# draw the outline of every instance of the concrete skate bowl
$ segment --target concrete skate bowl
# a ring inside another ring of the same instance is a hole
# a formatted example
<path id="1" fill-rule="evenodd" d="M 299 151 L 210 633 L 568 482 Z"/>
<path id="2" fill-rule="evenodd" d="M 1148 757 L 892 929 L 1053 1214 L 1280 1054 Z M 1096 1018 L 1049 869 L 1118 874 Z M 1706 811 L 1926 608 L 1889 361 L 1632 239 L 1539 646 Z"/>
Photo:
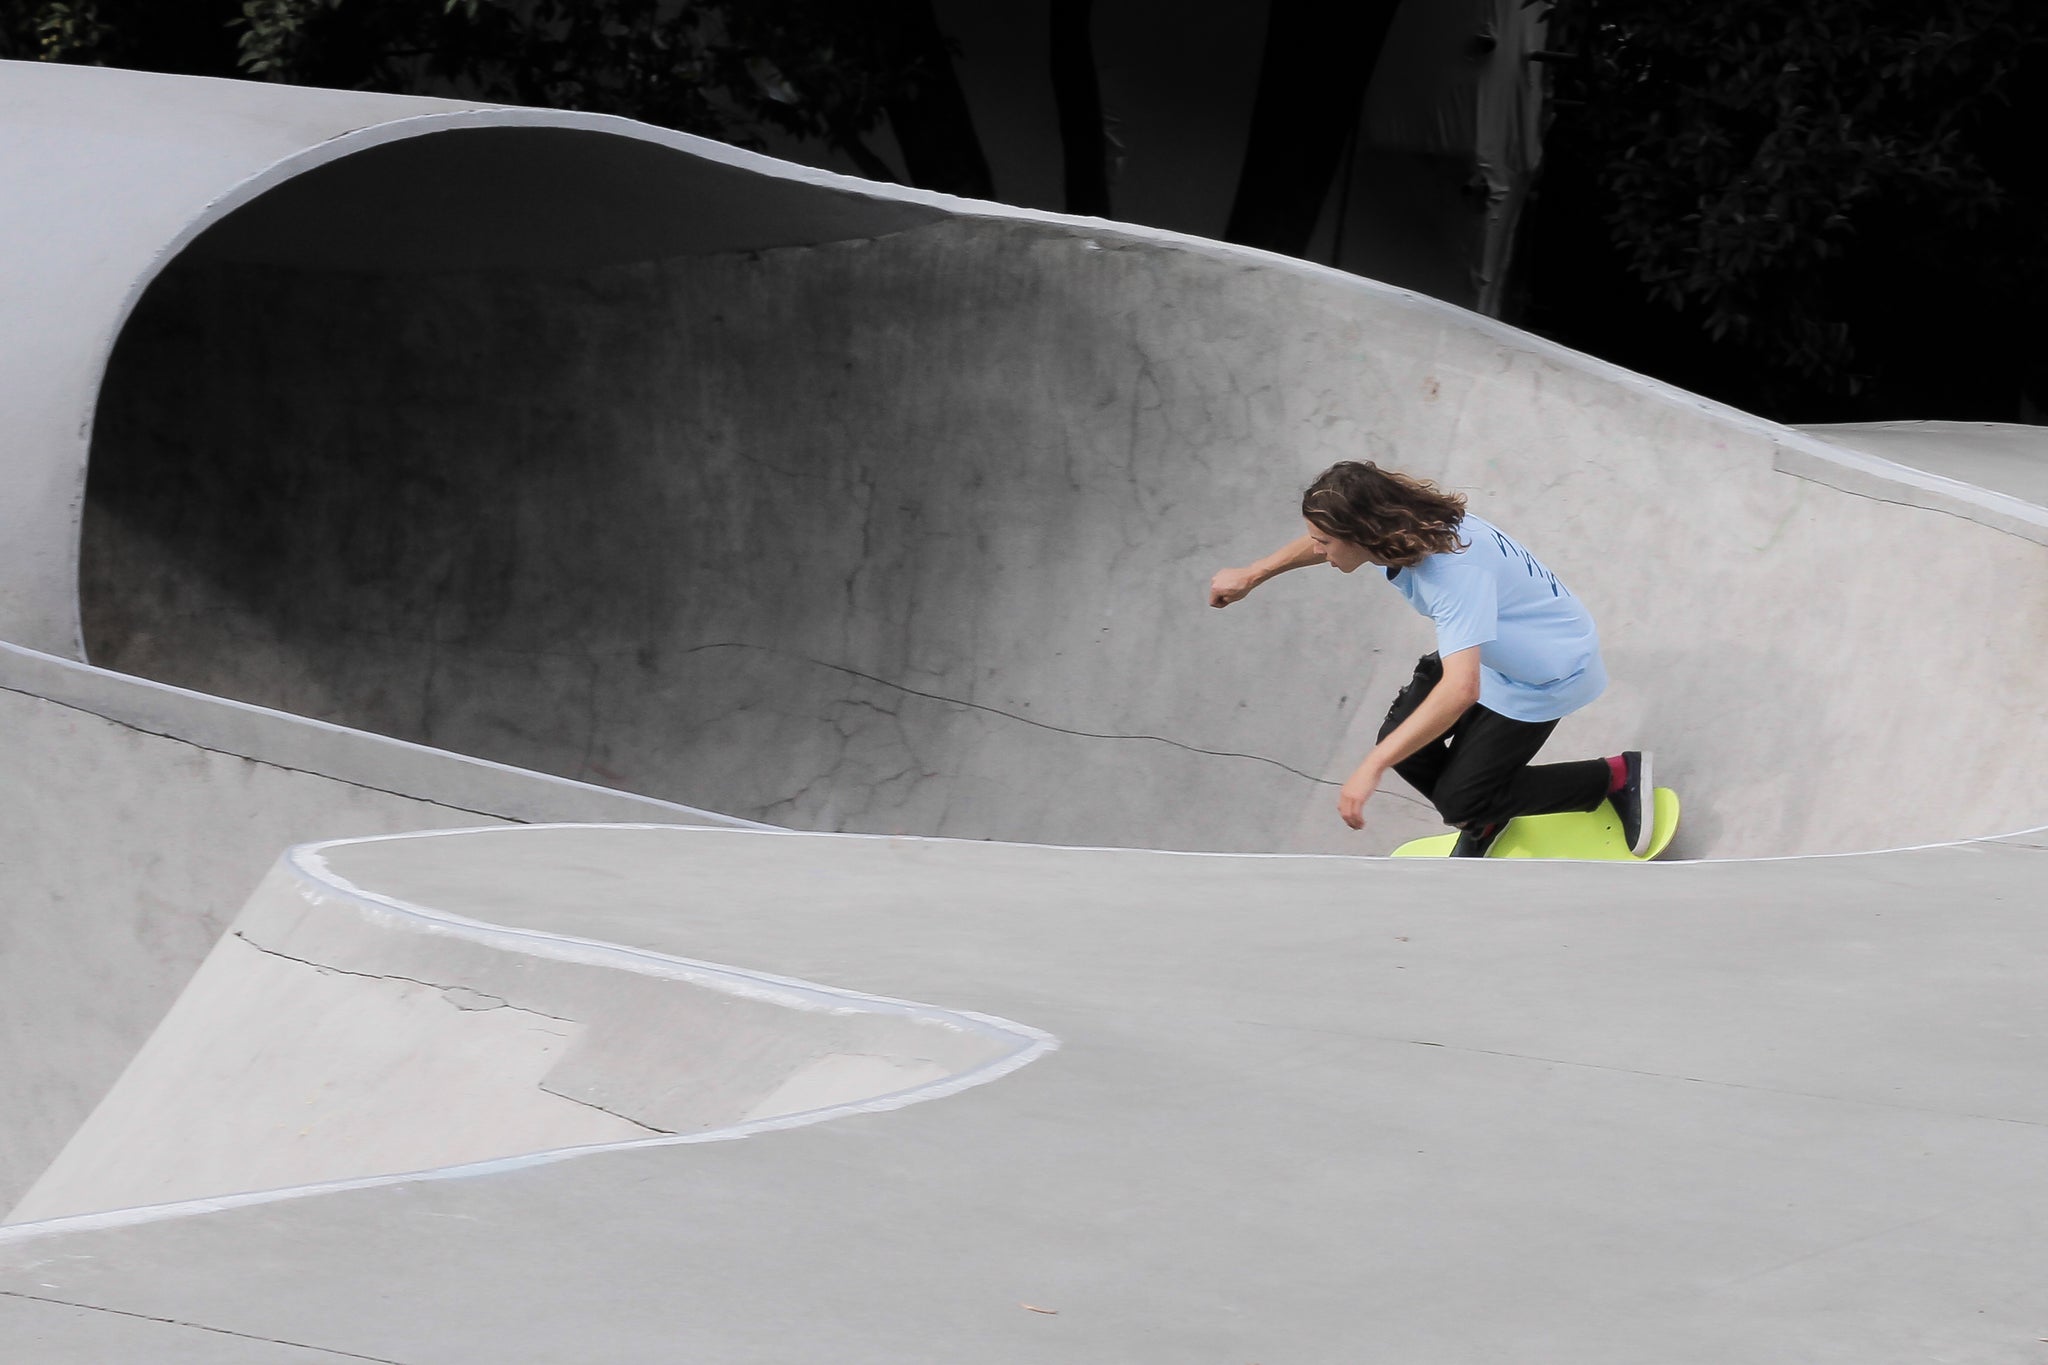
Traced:
<path id="1" fill-rule="evenodd" d="M 265 714 L 269 753 L 198 723 L 229 705 L 40 657 L 73 692 L 11 675 L 13 811 L 31 817 L 6 883 L 46 951 L 5 954 L 9 978 L 63 960 L 62 986 L 7 1003 L 9 1036 L 84 1093 L 76 1058 L 136 1062 L 21 1214 L 193 1199 L 0 1231 L 0 1338 L 56 1360 L 382 1359 L 674 1359 L 996 1359 L 1299 1358 L 1497 1359 L 1542 1340 L 1571 1360 L 1984 1357 L 2040 1335 L 2040 835 L 1865 856 L 1650 867 L 1231 857 L 940 840 L 589 826 L 377 841 L 330 851 L 326 891 L 287 869 L 263 886 L 157 1036 L 85 1030 L 152 960 L 165 1000 L 190 970 L 163 943 L 207 943 L 257 875 L 226 859 L 164 877 L 186 855 L 450 820 L 663 820 L 662 812 L 563 813 L 533 774 L 494 770 L 495 798 L 397 780 L 392 743 Z M 1536 544 L 1600 614 L 1618 686 L 1556 744 L 1593 752 L 1647 737 L 1688 799 L 1688 853 L 1872 847 L 2039 824 L 2042 545 L 1980 502 L 1383 287 L 1203 242 L 854 185 L 609 121 L 501 110 L 402 118 L 373 97 L 88 72 L 14 78 L 144 90 L 185 188 L 112 293 L 153 282 L 122 325 L 73 301 L 113 270 L 82 247 L 48 295 L 86 399 L 0 366 L 0 385 L 62 394 L 18 447 L 80 471 L 96 403 L 83 590 L 87 641 L 103 664 L 786 824 L 1223 849 L 1371 851 L 1434 822 L 1389 791 L 1364 842 L 1336 830 L 1329 801 L 1427 631 L 1381 588 L 1318 570 L 1219 614 L 1200 605 L 1207 575 L 1290 534 L 1293 490 L 1326 460 L 1363 453 L 1443 477 Z M 75 100 L 94 129 L 90 228 L 161 209 L 119 101 Z M 75 577 L 23 612 L 13 532 L 0 538 L 0 621 L 58 653 Z M 1057 1032 L 1059 1056 L 945 1101 L 861 1114 L 1000 1073 L 1044 1036 L 909 1001 L 984 1009 Z M 548 130 L 633 144 L 509 142 L 459 165 L 471 131 Z M 77 539 L 60 477 L 40 519 Z M 33 862 L 94 894 L 41 896 Z M 465 761 L 408 749 L 420 772 Z"/>
<path id="2" fill-rule="evenodd" d="M 1054 1046 L 1049 1036 L 1021 1024 L 678 958 L 669 953 L 466 919 L 377 889 L 377 858 L 399 859 L 425 835 L 300 847 L 288 853 L 251 898 L 117 1082 L 4 1221 L 18 1223 L 320 1186 L 433 1170 L 469 1172 L 510 1158 L 731 1137 L 928 1100 L 1006 1075 Z M 581 866 L 551 891 L 529 885 L 499 917 L 554 920 L 633 879 L 618 866 Z M 438 886 L 461 896 L 463 850 L 491 842 L 489 830 L 430 845 Z M 663 885 L 661 895 L 678 923 L 706 911 L 684 886 Z"/>
<path id="3" fill-rule="evenodd" d="M 105 666 L 480 756 L 800 828 L 1216 850 L 1374 852 L 1439 826 L 1411 792 L 1389 790 L 1364 837 L 1343 831 L 1330 806 L 1428 632 L 1394 595 L 1324 571 L 1291 575 L 1223 614 L 1203 604 L 1207 575 L 1290 537 L 1297 488 L 1330 460 L 1364 456 L 1444 480 L 1540 550 L 1602 622 L 1614 689 L 1551 741 L 1556 757 L 1653 745 L 1688 806 L 1676 857 L 1885 847 L 2024 828 L 2041 819 L 2037 657 L 2048 632 L 2048 548 L 1987 521 L 1785 471 L 1788 451 L 1827 468 L 1842 453 L 1428 300 L 1312 267 L 1188 239 L 736 166 L 675 135 L 528 113 L 526 127 L 387 126 L 364 151 L 337 144 L 208 228 L 159 272 L 122 330 L 98 397 L 80 575 L 85 647 Z"/>

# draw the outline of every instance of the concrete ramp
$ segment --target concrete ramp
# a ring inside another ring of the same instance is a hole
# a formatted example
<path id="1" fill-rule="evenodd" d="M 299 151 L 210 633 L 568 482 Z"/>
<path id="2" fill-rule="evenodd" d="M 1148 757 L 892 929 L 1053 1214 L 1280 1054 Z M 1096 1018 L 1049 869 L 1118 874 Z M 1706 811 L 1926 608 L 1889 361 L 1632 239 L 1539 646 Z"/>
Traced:
<path id="1" fill-rule="evenodd" d="M 293 850 L 259 888 L 124 1074 L 6 1221 L 20 1222 L 466 1165 L 560 1149 L 749 1131 L 897 1106 L 996 1078 L 1042 1053 L 1052 1040 L 1024 1026 L 538 931 L 503 928 L 407 902 L 334 874 L 322 845 Z M 602 898 L 611 871 L 593 863 L 575 894 Z M 679 916 L 697 897 L 682 867 L 673 889 Z"/>
<path id="2" fill-rule="evenodd" d="M 0 863 L 0 1094 L 15 1096 L 0 1123 L 0 1206 L 11 1206 L 46 1168 L 150 1035 L 283 848 L 315 839 L 505 822 L 613 820 L 732 825 L 727 817 L 443 752 L 178 689 L 0 643 L 0 825 L 9 832 Z"/>

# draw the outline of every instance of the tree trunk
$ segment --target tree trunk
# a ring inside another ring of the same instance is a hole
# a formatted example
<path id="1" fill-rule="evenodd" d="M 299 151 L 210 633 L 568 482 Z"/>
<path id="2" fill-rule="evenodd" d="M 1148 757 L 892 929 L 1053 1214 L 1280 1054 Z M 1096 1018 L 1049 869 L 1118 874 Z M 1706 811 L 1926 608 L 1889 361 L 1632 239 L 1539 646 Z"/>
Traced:
<path id="1" fill-rule="evenodd" d="M 1050 0 L 1050 73 L 1057 106 L 1064 165 L 1065 208 L 1068 213 L 1101 217 L 1110 216 L 1106 136 L 1091 34 L 1093 0 Z"/>
<path id="2" fill-rule="evenodd" d="M 1225 235 L 1228 241 L 1297 256 L 1304 255 L 1349 135 L 1360 116 L 1367 87 L 1400 0 L 1342 0 L 1334 6 L 1319 0 L 1273 0 L 1243 168 Z"/>
<path id="3" fill-rule="evenodd" d="M 994 194 L 991 172 L 973 126 L 967 102 L 954 67 L 950 42 L 940 27 L 929 0 L 894 0 L 890 6 L 910 51 L 922 59 L 928 74 L 912 95 L 886 105 L 892 129 L 903 154 L 906 172 L 913 185 L 971 198 L 990 199 Z"/>

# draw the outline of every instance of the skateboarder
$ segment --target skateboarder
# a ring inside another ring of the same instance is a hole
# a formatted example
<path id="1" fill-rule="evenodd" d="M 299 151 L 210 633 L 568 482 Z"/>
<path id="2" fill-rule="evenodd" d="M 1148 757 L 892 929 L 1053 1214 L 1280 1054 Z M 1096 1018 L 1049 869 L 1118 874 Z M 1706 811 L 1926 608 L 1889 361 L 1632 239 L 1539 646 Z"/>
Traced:
<path id="1" fill-rule="evenodd" d="M 1482 857 L 1511 817 L 1594 808 L 1610 797 L 1633 853 L 1649 848 L 1650 754 L 1630 751 L 1612 758 L 1529 766 L 1559 719 L 1593 701 L 1607 686 L 1594 622 L 1582 603 L 1527 549 L 1465 507 L 1465 498 L 1414 477 L 1347 460 L 1323 472 L 1302 496 L 1305 535 L 1250 566 L 1218 570 L 1210 584 L 1210 605 L 1226 607 L 1277 574 L 1323 561 L 1348 574 L 1367 564 L 1435 625 L 1439 649 L 1423 657 L 1388 712 L 1374 747 L 1340 790 L 1337 810 L 1347 825 L 1362 829 L 1364 807 L 1390 768 L 1422 793 L 1460 834 L 1452 856 Z"/>

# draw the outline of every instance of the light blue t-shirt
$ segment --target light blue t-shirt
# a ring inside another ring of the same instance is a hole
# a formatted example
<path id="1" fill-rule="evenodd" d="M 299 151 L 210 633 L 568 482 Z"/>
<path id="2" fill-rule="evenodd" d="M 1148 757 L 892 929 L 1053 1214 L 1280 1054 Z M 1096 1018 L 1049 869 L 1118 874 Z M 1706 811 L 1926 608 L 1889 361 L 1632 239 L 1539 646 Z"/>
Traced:
<path id="1" fill-rule="evenodd" d="M 1465 548 L 1430 556 L 1415 566 L 1387 571 L 1389 581 L 1436 627 L 1439 654 L 1444 657 L 1476 645 L 1480 648 L 1482 706 L 1513 719 L 1534 722 L 1556 720 L 1590 703 L 1604 691 L 1607 681 L 1595 625 L 1588 610 L 1530 551 L 1480 517 L 1466 512 L 1457 530 Z"/>

